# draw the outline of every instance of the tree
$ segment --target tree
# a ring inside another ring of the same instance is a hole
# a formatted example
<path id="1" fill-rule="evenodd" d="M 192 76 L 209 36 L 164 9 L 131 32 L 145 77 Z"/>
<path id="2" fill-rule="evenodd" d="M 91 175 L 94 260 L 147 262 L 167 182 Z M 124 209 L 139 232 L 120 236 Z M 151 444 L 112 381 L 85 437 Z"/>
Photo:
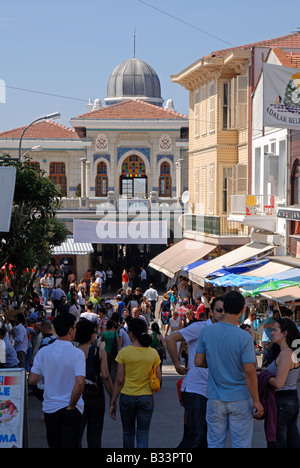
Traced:
<path id="1" fill-rule="evenodd" d="M 14 291 L 16 299 L 19 304 L 27 299 L 32 290 L 34 281 L 38 276 L 42 267 L 49 264 L 52 256 L 51 252 L 53 248 L 66 240 L 67 230 L 63 223 L 58 220 L 56 214 L 60 206 L 60 192 L 45 175 L 45 172 L 32 168 L 28 162 L 23 163 L 8 159 L 0 161 L 0 166 L 16 166 L 16 179 L 10 229 L 9 233 L 1 233 L 2 240 L 0 254 L 0 268 L 4 267 L 8 278 Z"/>

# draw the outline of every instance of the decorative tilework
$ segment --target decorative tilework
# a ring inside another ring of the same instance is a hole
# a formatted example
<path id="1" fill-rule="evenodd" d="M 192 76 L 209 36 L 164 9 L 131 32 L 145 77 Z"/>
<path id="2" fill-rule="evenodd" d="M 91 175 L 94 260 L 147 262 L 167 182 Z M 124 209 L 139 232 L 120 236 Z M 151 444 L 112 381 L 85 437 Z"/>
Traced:
<path id="1" fill-rule="evenodd" d="M 122 147 L 118 147 L 117 150 L 117 162 L 118 164 L 123 155 L 127 153 L 128 152 L 139 152 L 143 154 L 147 159 L 149 163 L 150 167 L 151 166 L 150 149 L 151 148 L 132 148 Z"/>
<path id="2" fill-rule="evenodd" d="M 94 154 L 93 158 L 94 164 L 98 159 L 102 158 L 106 159 L 110 164 L 111 158 L 112 157 L 108 154 Z"/>
<path id="3" fill-rule="evenodd" d="M 172 154 L 168 155 L 157 155 L 157 165 L 161 159 L 166 158 L 169 159 L 173 164 L 174 162 L 174 155 Z"/>

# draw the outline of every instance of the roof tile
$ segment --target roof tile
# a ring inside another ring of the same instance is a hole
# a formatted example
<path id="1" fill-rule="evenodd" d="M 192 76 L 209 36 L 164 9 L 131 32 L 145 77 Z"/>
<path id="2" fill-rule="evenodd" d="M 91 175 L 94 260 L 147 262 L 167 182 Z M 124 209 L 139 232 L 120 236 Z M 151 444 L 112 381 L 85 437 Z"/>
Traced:
<path id="1" fill-rule="evenodd" d="M 96 119 L 103 120 L 101 119 L 116 120 L 158 120 L 165 119 L 169 120 L 188 119 L 188 117 L 184 115 L 146 102 L 141 100 L 128 100 L 122 102 L 98 109 L 78 116 L 70 120 L 83 119 Z"/>
<path id="2" fill-rule="evenodd" d="M 29 127 L 24 135 L 24 139 L 81 139 L 75 129 L 64 126 L 56 122 L 49 120 L 45 120 L 36 123 Z M 19 139 L 21 136 L 23 131 L 26 127 L 25 126 L 0 133 L 0 139 Z"/>
<path id="3" fill-rule="evenodd" d="M 283 36 L 276 38 L 262 41 L 254 43 L 226 49 L 215 51 L 204 57 L 211 57 L 213 56 L 222 58 L 228 55 L 231 51 L 238 50 L 242 50 L 249 49 L 253 47 L 257 47 L 288 48 L 300 48 L 300 33 L 296 32 L 289 35 Z"/>

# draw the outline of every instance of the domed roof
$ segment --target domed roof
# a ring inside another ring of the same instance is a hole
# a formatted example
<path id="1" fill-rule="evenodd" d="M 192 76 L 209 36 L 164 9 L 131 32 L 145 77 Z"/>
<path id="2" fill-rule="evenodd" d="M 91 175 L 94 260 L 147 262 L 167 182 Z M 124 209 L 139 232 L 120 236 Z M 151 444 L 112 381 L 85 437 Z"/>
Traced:
<path id="1" fill-rule="evenodd" d="M 161 88 L 158 76 L 152 67 L 140 59 L 132 58 L 124 61 L 116 67 L 110 76 L 107 88 L 107 97 L 105 101 L 108 105 L 130 99 L 136 98 L 161 106 L 164 101 L 161 96 Z"/>

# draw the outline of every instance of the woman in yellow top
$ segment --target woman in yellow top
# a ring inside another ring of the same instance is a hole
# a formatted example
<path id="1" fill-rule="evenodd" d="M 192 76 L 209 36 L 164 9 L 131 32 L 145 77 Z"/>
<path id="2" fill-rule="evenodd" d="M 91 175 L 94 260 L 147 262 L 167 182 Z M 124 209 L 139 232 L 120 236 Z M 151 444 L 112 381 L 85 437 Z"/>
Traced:
<path id="1" fill-rule="evenodd" d="M 149 430 L 154 407 L 154 400 L 152 391 L 150 385 L 150 376 L 151 370 L 155 364 L 159 364 L 160 359 L 156 350 L 150 347 L 153 338 L 147 333 L 147 325 L 145 321 L 139 318 L 133 318 L 128 325 L 128 333 L 131 340 L 132 344 L 120 350 L 116 358 L 118 365 L 118 369 L 113 391 L 110 408 L 110 416 L 116 420 L 116 403 L 120 393 L 120 412 L 123 429 L 123 448 L 134 448 L 136 439 L 137 448 L 148 448 Z M 156 373 L 159 380 L 161 380 L 161 373 L 159 365 L 156 367 Z"/>

